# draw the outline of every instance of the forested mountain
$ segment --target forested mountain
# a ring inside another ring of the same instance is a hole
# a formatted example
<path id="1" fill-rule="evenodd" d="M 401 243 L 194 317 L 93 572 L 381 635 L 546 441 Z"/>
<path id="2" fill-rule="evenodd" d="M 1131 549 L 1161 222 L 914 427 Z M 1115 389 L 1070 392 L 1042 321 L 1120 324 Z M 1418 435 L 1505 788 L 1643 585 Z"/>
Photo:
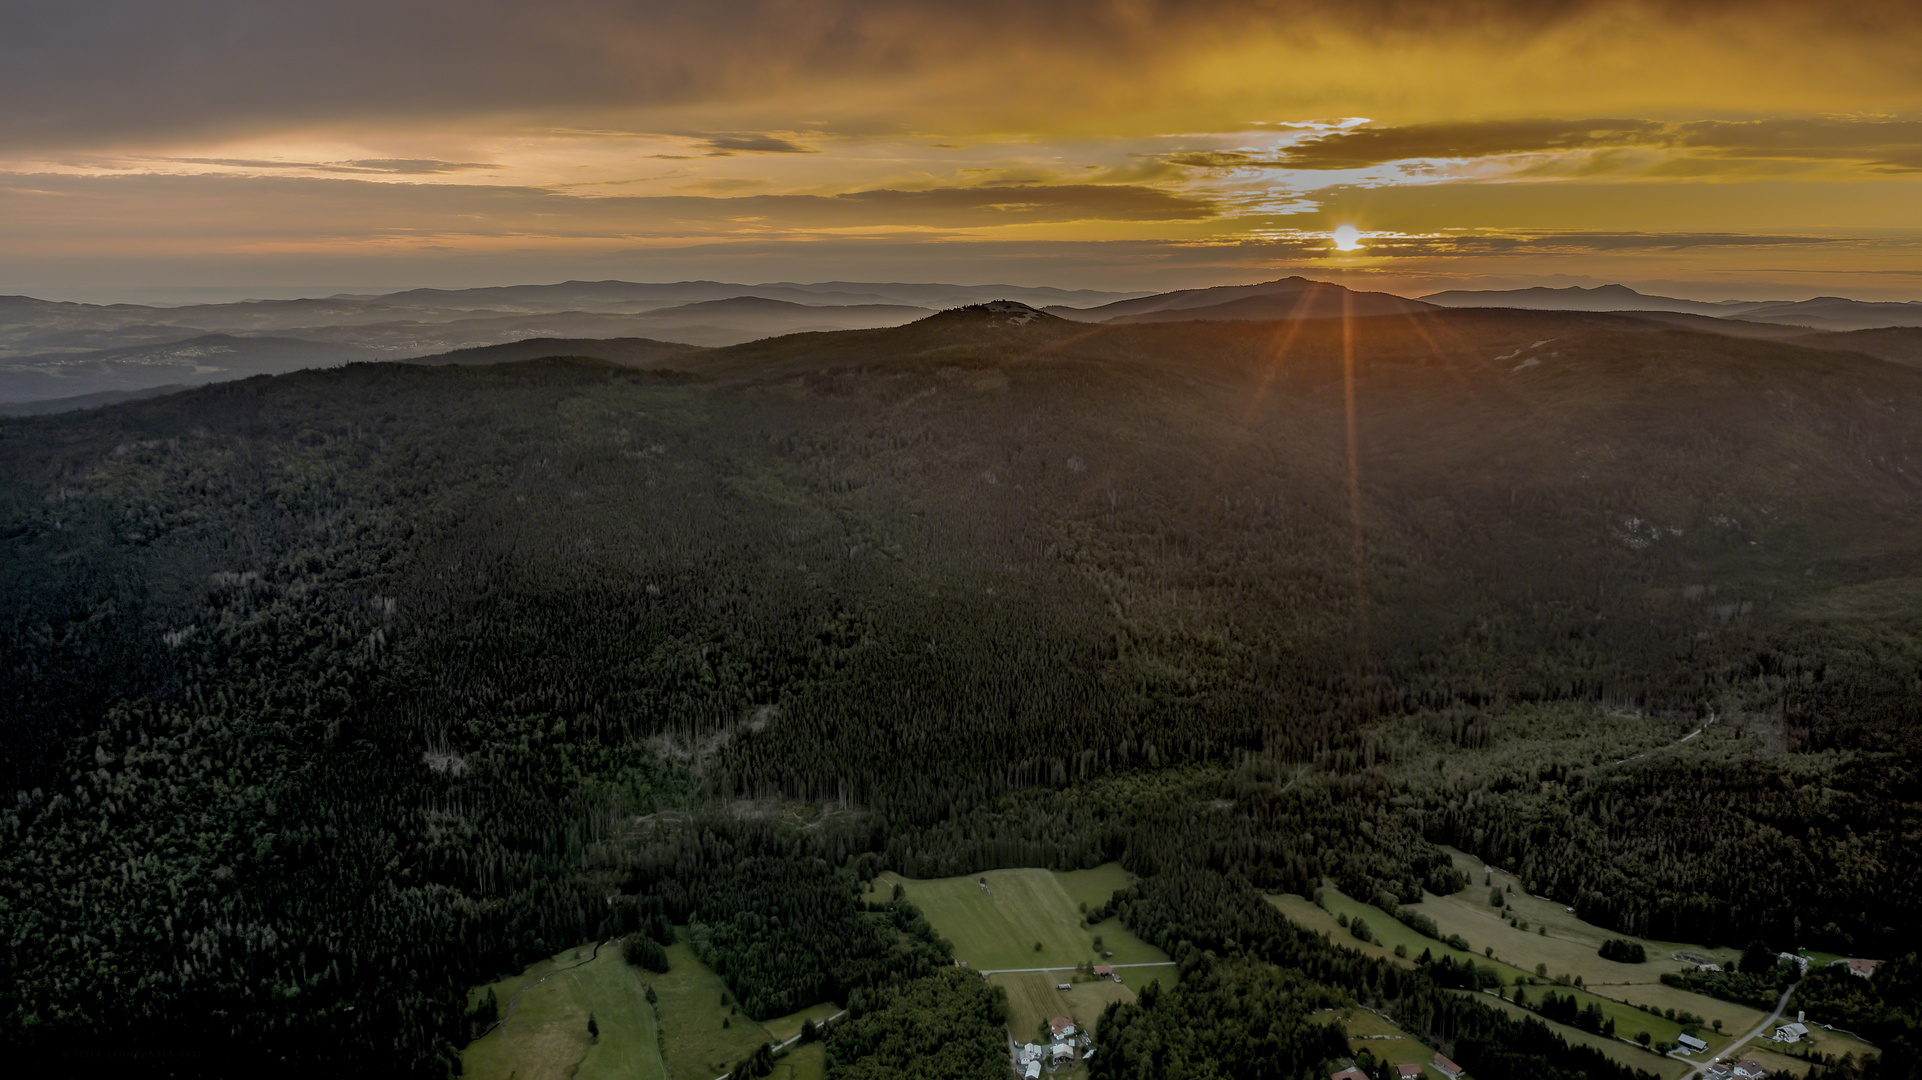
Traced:
<path id="1" fill-rule="evenodd" d="M 170 1048 L 158 1071 L 364 1070 L 443 1074 L 461 1037 L 464 987 L 567 945 L 673 921 L 757 1016 L 831 996 L 898 1003 L 972 996 L 932 980 L 947 958 L 907 911 L 862 912 L 855 883 L 886 867 L 914 875 L 1120 860 L 1144 880 L 1120 905 L 1129 924 L 1206 978 L 1120 1019 L 1142 1051 L 1181 1013 L 1245 991 L 1285 1003 L 1287 1052 L 1315 1062 L 1326 1037 L 1300 1017 L 1332 993 L 1391 1004 L 1489 1075 L 1521 1075 L 1551 1044 L 1411 976 L 1295 934 L 1257 895 L 1333 879 L 1358 896 L 1458 889 L 1438 842 L 1500 860 L 1594 919 L 1630 932 L 1899 954 L 1916 949 L 1922 676 L 1922 371 L 1854 353 L 1688 332 L 1617 315 L 1465 310 L 1369 318 L 1083 326 L 1012 304 L 951 311 L 898 328 L 802 335 L 650 359 L 646 369 L 577 356 L 484 365 L 360 364 L 231 382 L 77 414 L 0 419 L 0 737 L 9 805 L 0 821 L 0 1023 L 27 1052 L 51 1056 L 83 1040 Z M 854 1058 L 890 1043 L 872 1021 L 828 1050 L 844 1076 L 883 1074 Z M 1542 742 L 1543 717 L 1564 715 L 1580 736 Z"/>

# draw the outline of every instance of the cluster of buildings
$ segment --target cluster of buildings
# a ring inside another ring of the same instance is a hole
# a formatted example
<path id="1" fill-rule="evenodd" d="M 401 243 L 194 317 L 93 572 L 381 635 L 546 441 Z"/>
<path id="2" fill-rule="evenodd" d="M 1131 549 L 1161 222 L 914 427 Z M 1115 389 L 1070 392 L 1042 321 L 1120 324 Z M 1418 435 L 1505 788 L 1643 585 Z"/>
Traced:
<path id="1" fill-rule="evenodd" d="M 1028 1043 L 1017 1049 L 1016 1056 L 1017 1068 L 1026 1080 L 1034 1080 L 1041 1076 L 1043 1068 L 1053 1069 L 1093 1057 L 1096 1051 L 1087 1033 L 1078 1029 L 1069 1017 L 1061 1016 L 1050 1021 L 1050 1045 Z"/>
<path id="2" fill-rule="evenodd" d="M 1732 1064 L 1719 1062 L 1709 1066 L 1703 1074 L 1706 1080 L 1763 1080 L 1769 1075 L 1764 1067 L 1752 1059 L 1742 1059 Z"/>

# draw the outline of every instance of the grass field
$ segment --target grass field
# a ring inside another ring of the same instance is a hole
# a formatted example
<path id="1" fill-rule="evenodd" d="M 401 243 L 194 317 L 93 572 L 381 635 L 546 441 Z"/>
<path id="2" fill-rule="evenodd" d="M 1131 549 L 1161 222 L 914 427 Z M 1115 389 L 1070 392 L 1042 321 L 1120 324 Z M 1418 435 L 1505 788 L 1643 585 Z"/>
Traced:
<path id="1" fill-rule="evenodd" d="M 1548 938 L 1574 942 L 1587 946 L 1591 953 L 1606 939 L 1618 937 L 1643 943 L 1652 963 L 1658 958 L 1667 963 L 1672 953 L 1682 951 L 1726 964 L 1739 960 L 1741 949 L 1733 947 L 1709 947 L 1696 944 L 1637 937 L 1608 930 L 1581 920 L 1560 901 L 1530 895 L 1518 877 L 1503 870 L 1488 867 L 1479 859 L 1460 850 L 1443 846 L 1457 868 L 1470 876 L 1471 884 L 1468 889 L 1447 900 L 1471 907 L 1479 903 L 1488 912 L 1494 911 L 1485 903 L 1489 886 L 1483 880 L 1486 873 L 1491 884 L 1514 889 L 1505 893 L 1506 900 L 1520 918 L 1530 922 L 1530 933 L 1535 933 L 1535 927 L 1546 926 Z"/>
<path id="2" fill-rule="evenodd" d="M 1038 1040 L 1039 1029 L 1054 1017 L 1067 1015 L 1078 1027 L 1092 1032 L 1098 1030 L 1099 1017 L 1111 1001 L 1133 1002 L 1136 996 L 1133 989 L 1108 979 L 1089 979 L 1082 977 L 1065 992 L 1057 987 L 1070 977 L 1067 972 L 1007 972 L 989 976 L 989 981 L 1007 991 L 1009 1003 L 1009 1030 L 1018 1041 Z"/>
<path id="3" fill-rule="evenodd" d="M 1781 1072 L 1797 1076 L 1805 1075 L 1810 1068 L 1810 1062 L 1789 1051 L 1835 1056 L 1852 1055 L 1858 1063 L 1880 1054 L 1877 1048 L 1855 1037 L 1811 1026 L 1809 1035 L 1800 1043 L 1782 1047 L 1765 1036 L 1723 1053 L 1730 1059 L 1753 1058 L 1767 1067 L 1771 1076 Z"/>
<path id="4" fill-rule="evenodd" d="M 1682 1060 L 1664 1057 L 1625 1043 L 1560 1025 L 1551 1025 L 1572 1044 L 1590 1046 L 1600 1050 L 1614 1060 L 1631 1068 L 1649 1071 L 1667 1080 L 1675 1080 L 1693 1067 Z M 1539 1018 L 1534 1014 L 1486 993 L 1475 995 L 1484 1003 L 1513 1015 Z"/>
<path id="5" fill-rule="evenodd" d="M 1351 1008 L 1316 1015 L 1313 1019 L 1319 1021 L 1329 1018 L 1338 1019 L 1348 1033 L 1350 1053 L 1366 1049 L 1377 1059 L 1397 1064 L 1414 1064 L 1427 1066 L 1436 1051 L 1390 1021 L 1358 1007 Z M 1431 1072 L 1426 1075 L 1438 1077 L 1439 1073 Z"/>
<path id="6" fill-rule="evenodd" d="M 656 1036 L 657 1019 L 645 1000 L 639 970 L 624 963 L 618 948 L 602 948 L 597 956 L 591 946 L 568 951 L 533 965 L 518 975 L 492 983 L 503 1017 L 518 994 L 519 1000 L 512 1017 L 462 1052 L 463 1075 L 484 1080 L 542 1080 L 591 1080 L 614 1077 L 659 1080 L 666 1075 Z M 597 1023 L 599 1038 L 589 1039 L 587 1024 L 590 1012 Z M 469 993 L 470 1008 L 487 991 L 485 985 Z"/>
<path id="7" fill-rule="evenodd" d="M 821 1042 L 796 1046 L 775 1060 L 774 1068 L 769 1080 L 823 1080 L 825 1073 L 825 1047 Z"/>
<path id="8" fill-rule="evenodd" d="M 811 1019 L 818 1025 L 840 1011 L 840 1007 L 833 1002 L 818 1004 L 802 1011 L 785 1016 L 767 1020 L 763 1024 L 777 1045 L 798 1036 L 804 1021 Z"/>
<path id="9" fill-rule="evenodd" d="M 720 1004 L 726 989 L 719 977 L 699 962 L 685 944 L 678 942 L 667 949 L 671 971 L 660 975 L 645 973 L 658 996 L 656 1010 L 667 1041 L 665 1059 L 667 1080 L 711 1080 L 729 1070 L 763 1043 L 777 1042 L 767 1028 L 735 1010 L 731 995 L 727 995 L 728 1005 Z"/>
<path id="10" fill-rule="evenodd" d="M 982 971 L 1046 968 L 1068 969 L 1084 962 L 1123 964 L 1170 962 L 1166 954 L 1137 938 L 1114 918 L 1092 927 L 1084 926 L 1081 905 L 1097 906 L 1128 881 L 1126 874 L 1115 863 L 1091 870 L 1061 873 L 1037 869 L 1007 869 L 947 879 L 908 880 L 890 872 L 877 877 L 868 896 L 886 900 L 897 883 L 941 935 L 954 943 L 957 958 Z M 1114 953 L 1110 959 L 1101 956 L 1102 950 Z"/>
<path id="11" fill-rule="evenodd" d="M 1037 869 L 1007 869 L 947 879 L 910 880 L 889 872 L 876 877 L 867 896 L 884 901 L 898 883 L 939 934 L 954 944 L 957 959 L 982 972 L 996 972 L 989 979 L 1007 991 L 1010 1007 L 1009 1031 L 1018 1039 L 1034 1039 L 1038 1026 L 1057 1016 L 1069 1016 L 1081 1027 L 1092 1028 L 1110 1000 L 1132 1001 L 1136 990 L 1158 977 L 1166 986 L 1173 984 L 1175 968 L 1166 954 L 1136 937 L 1114 917 L 1092 927 L 1084 924 L 1084 911 L 1101 905 L 1132 879 L 1117 863 L 1086 870 L 1060 873 Z M 1119 969 L 1123 982 L 1089 978 L 1076 970 L 1082 963 L 1157 966 Z"/>
<path id="12" fill-rule="evenodd" d="M 1660 1010 L 1686 1010 L 1710 1021 L 1721 1020 L 1725 1031 L 1736 1035 L 1763 1020 L 1766 1012 L 1660 984 L 1659 975 L 1688 967 L 1670 955 L 1679 951 L 1719 960 L 1734 960 L 1738 951 L 1647 939 L 1612 932 L 1577 919 L 1561 905 L 1524 895 L 1513 877 L 1499 871 L 1485 871 L 1470 857 L 1451 850 L 1458 867 L 1473 872 L 1475 885 L 1449 898 L 1428 894 L 1412 908 L 1434 920 L 1443 935 L 1459 934 L 1477 947 L 1493 946 L 1496 958 L 1517 969 L 1531 973 L 1544 964 L 1550 976 L 1581 976 L 1586 987 L 1602 996 Z M 1641 942 L 1650 958 L 1643 964 L 1628 964 L 1602 959 L 1596 950 L 1609 937 Z M 1504 894 L 1505 905 L 1529 925 L 1526 931 L 1510 925 L 1501 911 L 1488 904 L 1489 885 L 1481 883 L 1485 872 L 1497 888 L 1514 884 L 1516 892 Z M 1710 1031 L 1702 1036 L 1714 1046 L 1717 1038 Z"/>
<path id="13" fill-rule="evenodd" d="M 1413 968 L 1425 948 L 1437 962 L 1446 955 L 1458 963 L 1472 959 L 1479 967 L 1496 972 L 1506 986 L 1526 979 L 1529 1000 L 1539 1002 L 1546 991 L 1575 996 L 1581 1009 L 1594 1004 L 1605 1017 L 1616 1021 L 1617 1034 L 1631 1038 L 1641 1031 L 1647 1031 L 1652 1041 L 1674 1041 L 1683 1028 L 1675 1022 L 1649 1013 L 1629 1003 L 1568 986 L 1542 982 L 1533 970 L 1525 970 L 1504 961 L 1500 946 L 1492 960 L 1479 953 L 1464 953 L 1425 937 L 1373 906 L 1356 900 L 1329 886 L 1322 890 L 1324 908 L 1303 897 L 1287 894 L 1266 897 L 1288 919 L 1362 952 Z M 1704 1016 L 1747 1015 L 1750 1026 L 1765 1014 L 1658 985 L 1654 988 L 1668 994 L 1684 994 L 1692 1011 Z M 1364 918 L 1377 944 L 1362 943 L 1338 923 L 1337 915 Z M 1705 1028 L 1699 1033 L 1714 1054 L 1726 1045 L 1726 1037 Z M 1495 918 L 1487 922 L 1518 938 L 1528 936 Z M 1725 1022 L 1724 1029 L 1734 1036 L 1747 1028 Z M 1482 942 L 1469 938 L 1473 945 L 1494 944 L 1486 928 Z M 1392 951 L 1397 944 L 1406 946 L 1406 957 L 1396 957 Z M 1620 966 L 1594 957 L 1598 965 Z M 1559 1029 L 1572 1035 L 1577 1029 L 1563 1026 Z M 1551 967 L 1550 976 L 1562 974 Z M 1623 987 L 1605 987 L 1612 992 Z"/>
<path id="14" fill-rule="evenodd" d="M 1738 1055 L 1732 1055 L 1736 1059 L 1752 1059 L 1763 1065 L 1770 1077 L 1785 1075 L 1799 1077 L 1806 1075 L 1810 1068 L 1810 1063 L 1769 1048 L 1770 1044 L 1763 1040 L 1757 1040 L 1747 1045 Z"/>

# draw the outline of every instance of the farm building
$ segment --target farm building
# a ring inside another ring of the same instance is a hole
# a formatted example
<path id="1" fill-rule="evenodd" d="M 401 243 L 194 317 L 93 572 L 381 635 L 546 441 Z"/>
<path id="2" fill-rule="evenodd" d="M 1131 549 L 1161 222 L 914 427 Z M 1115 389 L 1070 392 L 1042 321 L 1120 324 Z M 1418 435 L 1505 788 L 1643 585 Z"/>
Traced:
<path id="1" fill-rule="evenodd" d="M 1111 965 L 1098 965 L 1093 968 L 1093 974 L 1098 977 L 1107 978 L 1111 978 L 1118 982 L 1121 981 Z"/>
<path id="2" fill-rule="evenodd" d="M 1397 1066 L 1399 1076 L 1405 1080 L 1422 1076 L 1423 1066 L 1413 1063 L 1402 1063 Z"/>
<path id="3" fill-rule="evenodd" d="M 1809 1034 L 1807 1027 L 1801 1023 L 1790 1023 L 1777 1027 L 1775 1035 L 1775 1039 L 1779 1042 L 1798 1042 Z"/>
<path id="4" fill-rule="evenodd" d="M 1877 960 L 1856 958 L 1835 961 L 1831 964 L 1845 964 L 1850 973 L 1863 978 L 1872 978 L 1881 961 Z"/>
<path id="5" fill-rule="evenodd" d="M 1701 1051 L 1706 1049 L 1707 1045 L 1702 1039 L 1686 1034 L 1682 1034 L 1677 1036 L 1677 1042 L 1683 1047 L 1690 1051 Z"/>
<path id="6" fill-rule="evenodd" d="M 1369 1080 L 1359 1068 L 1352 1066 L 1339 1072 L 1331 1074 L 1330 1080 Z"/>
<path id="7" fill-rule="evenodd" d="M 1452 1078 L 1461 1076 L 1464 1070 L 1458 1065 L 1437 1051 L 1432 1062 L 1445 1076 Z"/>
<path id="8" fill-rule="evenodd" d="M 1025 1080 L 1036 1080 L 1040 1077 L 1042 1070 L 1042 1063 L 1038 1058 L 1027 1063 L 1024 1073 Z"/>
<path id="9" fill-rule="evenodd" d="M 1050 1030 L 1055 1040 L 1059 1041 L 1073 1036 L 1077 1032 L 1071 1018 L 1064 1016 L 1059 1016 L 1050 1021 Z"/>
<path id="10" fill-rule="evenodd" d="M 1056 1064 L 1073 1060 L 1073 1047 L 1066 1042 L 1057 1042 L 1050 1049 L 1050 1057 Z"/>

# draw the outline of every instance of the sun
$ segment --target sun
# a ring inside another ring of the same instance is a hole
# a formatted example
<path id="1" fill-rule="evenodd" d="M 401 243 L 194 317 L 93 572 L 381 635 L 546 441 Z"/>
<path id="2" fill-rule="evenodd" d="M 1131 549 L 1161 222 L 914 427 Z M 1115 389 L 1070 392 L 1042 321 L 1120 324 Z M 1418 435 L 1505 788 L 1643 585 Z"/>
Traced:
<path id="1" fill-rule="evenodd" d="M 1354 226 L 1345 224 L 1336 228 L 1333 232 L 1332 237 L 1335 247 L 1341 251 L 1352 251 L 1360 248 L 1361 233 Z"/>

